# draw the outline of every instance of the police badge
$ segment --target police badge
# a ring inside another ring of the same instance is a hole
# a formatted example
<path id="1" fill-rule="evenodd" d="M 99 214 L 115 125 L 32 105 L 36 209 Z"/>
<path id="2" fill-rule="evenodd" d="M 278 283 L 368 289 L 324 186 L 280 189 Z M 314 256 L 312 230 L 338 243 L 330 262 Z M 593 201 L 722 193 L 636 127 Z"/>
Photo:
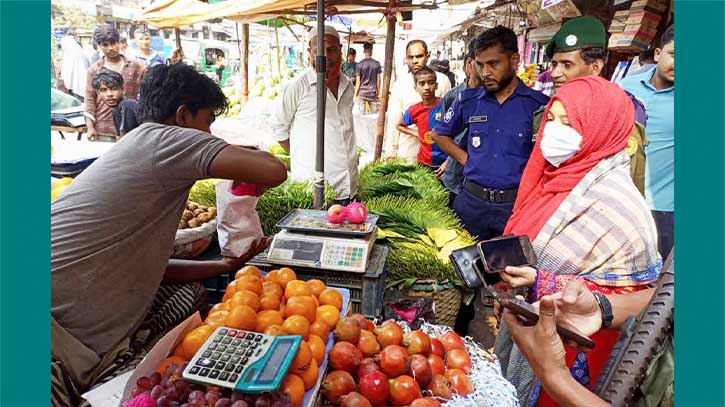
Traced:
<path id="1" fill-rule="evenodd" d="M 474 136 L 471 141 L 472 145 L 474 148 L 478 148 L 479 147 L 481 143 L 480 142 L 480 136 Z"/>

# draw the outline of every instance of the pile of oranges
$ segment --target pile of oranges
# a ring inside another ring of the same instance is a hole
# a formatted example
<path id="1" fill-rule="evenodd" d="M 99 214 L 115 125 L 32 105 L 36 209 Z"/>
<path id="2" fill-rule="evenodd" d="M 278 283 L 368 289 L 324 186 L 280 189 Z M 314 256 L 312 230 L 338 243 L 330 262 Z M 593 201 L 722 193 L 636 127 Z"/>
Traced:
<path id="1" fill-rule="evenodd" d="M 340 314 L 343 304 L 343 298 L 339 291 L 327 287 L 322 281 L 315 279 L 307 281 L 297 280 L 294 270 L 286 268 L 270 271 L 265 277 L 256 266 L 246 266 L 237 272 L 234 280 L 227 287 L 221 303 L 215 305 L 210 311 L 203 324 L 188 333 L 174 351 L 174 355 L 189 361 L 217 327 L 222 326 L 262 333 L 273 336 L 288 335 L 300 335 L 304 339 L 279 390 L 289 394 L 293 406 L 301 406 L 305 392 L 316 384 L 319 372 L 319 366 L 323 361 L 326 354 L 325 346 L 330 333 L 340 319 Z"/>

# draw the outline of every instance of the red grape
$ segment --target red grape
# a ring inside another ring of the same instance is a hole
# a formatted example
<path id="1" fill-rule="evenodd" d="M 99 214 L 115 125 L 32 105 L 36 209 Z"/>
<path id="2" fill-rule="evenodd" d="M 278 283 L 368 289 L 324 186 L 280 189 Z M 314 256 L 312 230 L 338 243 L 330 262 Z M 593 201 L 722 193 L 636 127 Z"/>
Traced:
<path id="1" fill-rule="evenodd" d="M 150 394 L 152 398 L 157 399 L 162 396 L 163 393 L 165 389 L 162 385 L 155 385 L 151 390 Z"/>
<path id="2" fill-rule="evenodd" d="M 232 403 L 230 399 L 228 398 L 220 398 L 214 405 L 214 407 L 231 407 Z"/>
<path id="3" fill-rule="evenodd" d="M 245 401 L 241 400 L 237 400 L 230 406 L 233 407 L 249 407 L 249 406 Z"/>

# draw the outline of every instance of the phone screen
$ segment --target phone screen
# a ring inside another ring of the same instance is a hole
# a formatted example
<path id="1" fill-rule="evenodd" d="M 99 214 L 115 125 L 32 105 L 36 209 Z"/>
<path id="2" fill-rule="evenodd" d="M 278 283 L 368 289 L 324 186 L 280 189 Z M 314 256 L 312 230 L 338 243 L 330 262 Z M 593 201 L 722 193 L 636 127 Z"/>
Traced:
<path id="1" fill-rule="evenodd" d="M 486 263 L 490 270 L 502 270 L 507 266 L 516 266 L 529 264 L 520 242 L 519 237 L 512 237 L 512 238 L 487 241 L 481 243 L 481 250 L 484 254 Z"/>

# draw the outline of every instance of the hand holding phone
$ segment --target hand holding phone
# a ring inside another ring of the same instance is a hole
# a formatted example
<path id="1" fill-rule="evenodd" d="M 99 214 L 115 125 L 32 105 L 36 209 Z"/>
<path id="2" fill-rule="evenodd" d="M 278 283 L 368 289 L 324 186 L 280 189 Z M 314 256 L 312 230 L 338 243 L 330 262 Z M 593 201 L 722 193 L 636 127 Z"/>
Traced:
<path id="1" fill-rule="evenodd" d="M 537 258 L 528 236 L 518 236 L 508 235 L 497 238 L 483 241 L 478 244 L 478 249 L 481 256 L 485 271 L 488 273 L 499 273 L 505 270 L 507 266 L 517 267 L 534 266 L 537 262 Z"/>
<path id="2" fill-rule="evenodd" d="M 536 269 L 527 266 L 525 267 L 521 267 L 507 266 L 500 274 L 502 280 L 512 288 L 530 287 L 533 286 L 536 280 L 537 273 Z"/>

